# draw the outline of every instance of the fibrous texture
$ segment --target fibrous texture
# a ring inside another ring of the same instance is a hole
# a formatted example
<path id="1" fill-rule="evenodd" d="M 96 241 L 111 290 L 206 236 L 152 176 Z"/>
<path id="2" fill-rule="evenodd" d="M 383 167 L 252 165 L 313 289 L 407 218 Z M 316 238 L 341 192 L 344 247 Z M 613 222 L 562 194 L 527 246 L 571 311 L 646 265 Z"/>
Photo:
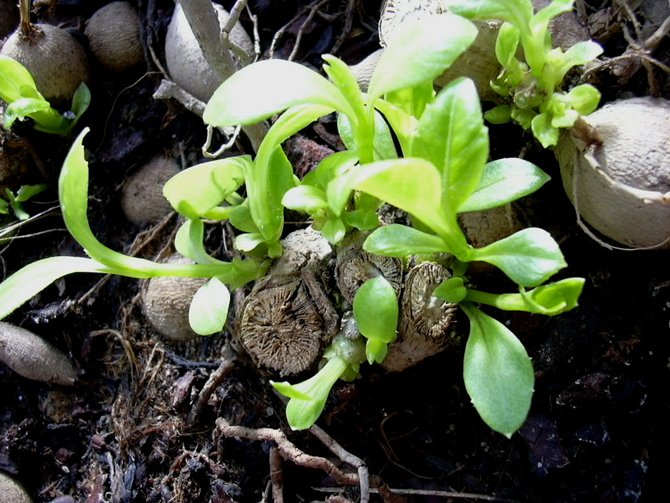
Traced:
<path id="1" fill-rule="evenodd" d="M 85 34 L 88 38 L 91 51 L 100 64 L 104 67 L 116 71 L 121 71 L 135 67 L 145 61 L 140 36 L 140 19 L 135 9 L 127 2 L 117 1 L 109 4 L 96 11 L 87 24 Z"/>
<path id="2" fill-rule="evenodd" d="M 563 133 L 556 152 L 560 164 L 564 188 L 581 217 L 602 234 L 622 244 L 633 247 L 670 247 L 670 101 L 645 97 L 613 102 L 586 117 L 573 134 Z"/>
<path id="3" fill-rule="evenodd" d="M 87 57 L 81 45 L 74 37 L 67 32 L 57 27 L 46 24 L 37 24 L 33 26 L 34 31 L 27 36 L 18 30 L 6 41 L 2 49 L 1 53 L 18 61 L 31 73 L 39 91 L 54 106 L 60 108 L 68 108 L 75 92 L 82 82 L 87 82 L 89 78 L 89 69 Z"/>

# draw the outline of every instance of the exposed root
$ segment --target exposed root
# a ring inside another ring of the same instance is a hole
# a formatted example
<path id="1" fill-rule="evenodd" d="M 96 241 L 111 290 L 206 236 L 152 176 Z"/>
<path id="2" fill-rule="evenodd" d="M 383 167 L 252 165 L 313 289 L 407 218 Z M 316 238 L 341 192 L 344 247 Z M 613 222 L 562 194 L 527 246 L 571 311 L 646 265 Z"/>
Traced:
<path id="1" fill-rule="evenodd" d="M 358 474 L 343 472 L 328 459 L 307 454 L 296 447 L 281 430 L 266 428 L 255 429 L 230 425 L 226 419 L 220 417 L 216 422 L 217 432 L 226 437 L 241 437 L 256 441 L 265 441 L 270 440 L 275 442 L 282 457 L 300 466 L 323 470 L 339 484 L 344 485 L 355 485 L 360 487 L 361 495 L 360 499 L 361 503 L 369 502 L 370 484 L 367 467 L 361 459 L 348 452 L 317 426 L 313 426 L 309 430 L 343 461 L 357 468 Z"/>

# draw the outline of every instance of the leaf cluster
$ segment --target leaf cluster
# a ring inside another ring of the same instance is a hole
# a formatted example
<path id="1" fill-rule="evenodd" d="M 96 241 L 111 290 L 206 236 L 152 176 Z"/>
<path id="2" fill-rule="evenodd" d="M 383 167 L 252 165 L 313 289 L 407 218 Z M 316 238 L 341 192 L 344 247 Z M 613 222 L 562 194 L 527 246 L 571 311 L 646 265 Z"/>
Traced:
<path id="1" fill-rule="evenodd" d="M 35 121 L 35 129 L 43 132 L 62 135 L 69 133 L 76 125 L 80 117 L 88 108 L 91 98 L 90 91 L 83 82 L 74 94 L 70 112 L 62 114 L 52 108 L 50 104 L 39 92 L 32 76 L 26 68 L 14 59 L 0 54 L 0 98 L 8 103 L 4 116 L 3 127 L 9 129 L 16 120 L 24 120 L 27 116 Z"/>
<path id="2" fill-rule="evenodd" d="M 574 0 L 554 0 L 534 15 L 531 0 L 450 0 L 446 3 L 451 11 L 471 19 L 496 19 L 504 21 L 498 34 L 495 49 L 496 56 L 503 69 L 499 77 L 490 82 L 494 91 L 507 99 L 508 103 L 494 108 L 484 115 L 492 123 L 499 124 L 513 120 L 526 129 L 532 129 L 533 133 L 545 148 L 557 144 L 560 128 L 572 127 L 580 115 L 588 115 L 597 108 L 601 93 L 594 87 L 587 84 L 579 85 L 566 94 L 559 90 L 567 72 L 572 68 L 592 61 L 604 51 L 594 41 L 581 41 L 565 51 L 559 47 L 553 49 L 549 25 L 551 20 L 561 14 L 572 10 Z M 523 50 L 525 62 L 515 57 L 520 44 Z"/>

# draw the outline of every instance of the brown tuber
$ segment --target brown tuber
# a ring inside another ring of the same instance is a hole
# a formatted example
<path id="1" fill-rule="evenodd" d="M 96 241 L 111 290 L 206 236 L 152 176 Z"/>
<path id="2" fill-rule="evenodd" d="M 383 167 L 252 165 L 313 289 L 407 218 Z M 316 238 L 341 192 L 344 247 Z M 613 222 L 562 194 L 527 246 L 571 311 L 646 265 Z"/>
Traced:
<path id="1" fill-rule="evenodd" d="M 613 102 L 586 117 L 581 118 L 570 133 L 563 133 L 557 146 L 556 155 L 560 165 L 564 188 L 580 216 L 599 232 L 617 242 L 633 248 L 670 248 L 670 104 L 667 100 L 644 97 Z"/>
<path id="2" fill-rule="evenodd" d="M 62 385 L 73 385 L 76 378 L 76 370 L 66 355 L 40 337 L 25 329 L 5 322 L 0 322 L 0 360 L 18 374 L 28 379 Z"/>
<path id="3" fill-rule="evenodd" d="M 144 55 L 140 37 L 140 20 L 135 8 L 127 2 L 115 1 L 99 9 L 89 20 L 85 32 L 89 42 L 90 49 L 98 62 L 107 69 L 120 72 L 137 67 L 144 62 Z"/>
<path id="4" fill-rule="evenodd" d="M 88 61 L 83 48 L 75 38 L 63 29 L 47 24 L 31 24 L 29 20 L 30 12 L 30 0 L 21 0 L 21 26 L 7 40 L 3 46 L 0 54 L 13 58 L 24 66 L 31 74 L 40 93 L 55 107 L 66 108 L 70 106 L 73 95 L 82 82 L 88 81 L 89 71 Z"/>
<path id="5" fill-rule="evenodd" d="M 156 331 L 168 339 L 175 341 L 188 341 L 198 336 L 189 325 L 189 311 L 191 302 L 198 289 L 208 281 L 204 278 L 172 277 L 156 277 L 149 280 L 141 296 L 142 305 L 147 318 Z M 176 264 L 193 264 L 194 262 L 178 254 L 174 254 L 167 259 L 165 263 Z"/>
<path id="6" fill-rule="evenodd" d="M 221 83 L 216 74 L 209 65 L 187 20 L 181 5 L 177 3 L 165 40 L 165 55 L 168 71 L 172 80 L 185 90 L 201 101 L 207 102 Z M 230 32 L 230 41 L 248 55 L 249 60 L 254 52 L 253 43 L 244 29 L 238 21 Z M 219 4 L 213 4 L 219 19 L 219 24 L 224 27 L 230 15 Z"/>
<path id="7" fill-rule="evenodd" d="M 163 187 L 167 181 L 180 172 L 175 159 L 156 156 L 129 177 L 121 191 L 121 206 L 125 215 L 131 222 L 140 227 L 159 222 L 174 209 L 163 195 Z"/>

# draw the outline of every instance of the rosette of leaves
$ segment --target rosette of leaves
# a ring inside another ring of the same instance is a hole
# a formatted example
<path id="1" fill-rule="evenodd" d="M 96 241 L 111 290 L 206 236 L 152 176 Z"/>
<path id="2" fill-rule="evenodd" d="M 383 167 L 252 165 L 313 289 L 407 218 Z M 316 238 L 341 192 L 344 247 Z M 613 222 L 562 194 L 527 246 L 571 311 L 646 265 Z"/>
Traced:
<path id="1" fill-rule="evenodd" d="M 284 206 L 310 213 L 329 241 L 339 243 L 352 228 L 364 229 L 373 223 L 382 201 L 408 212 L 413 226 L 393 224 L 376 229 L 364 240 L 364 252 L 402 259 L 414 255 L 453 254 L 452 277 L 437 287 L 433 294 L 451 304 L 461 304 L 472 324 L 465 354 L 465 384 L 476 408 L 490 427 L 509 436 L 521 426 L 529 410 L 533 387 L 533 368 L 524 347 L 504 325 L 479 310 L 474 302 L 495 303 L 496 294 L 480 295 L 469 288 L 463 275 L 469 261 L 483 261 L 495 265 L 520 287 L 515 308 L 552 315 L 575 306 L 584 280 L 539 286 L 567 265 L 558 245 L 546 231 L 538 228 L 525 229 L 482 248 L 472 248 L 457 223 L 457 214 L 499 207 L 538 189 L 550 178 L 537 167 L 518 158 L 487 162 L 490 145 L 475 87 L 470 79 L 457 79 L 435 96 L 432 83 L 474 40 L 477 29 L 461 17 L 446 14 L 406 23 L 379 60 L 366 94 L 361 92 L 348 66 L 333 56 L 325 56 L 327 79 L 295 63 L 273 60 L 250 65 L 230 78 L 215 93 L 204 115 L 205 121 L 218 127 L 253 124 L 285 109 L 268 136 L 283 139 L 316 118 L 334 110 L 339 113 L 338 126 L 349 151 L 326 158 L 306 181 L 289 189 L 269 182 L 275 177 L 287 180 L 291 173 L 279 173 L 286 165 L 271 166 L 257 157 L 251 173 L 256 187 L 248 193 L 250 213 L 260 231 L 263 213 L 276 216 L 271 232 L 278 231 L 283 211 L 267 202 L 281 200 Z M 357 289 L 353 302 L 355 322 L 366 341 L 366 359 L 371 362 L 383 360 L 389 345 L 396 337 L 399 314 L 397 292 L 383 274 L 373 275 Z M 286 393 L 291 399 L 308 400 L 311 388 L 320 390 L 309 399 L 320 404 L 323 398 L 320 380 L 314 377 L 309 386 L 299 384 L 301 395 Z M 388 147 L 388 128 L 375 118 L 381 113 L 397 138 L 402 158 Z M 333 386 L 330 372 L 324 386 Z M 294 427 L 307 427 L 306 423 L 290 423 Z M 279 152 L 278 144 L 265 141 Z M 271 90 L 263 83 L 272 82 Z"/>
<path id="2" fill-rule="evenodd" d="M 561 14 L 572 10 L 574 0 L 554 0 L 548 5 L 534 14 L 531 0 L 449 0 L 445 3 L 451 11 L 472 19 L 496 19 L 504 21 L 498 33 L 495 49 L 496 56 L 503 69 L 499 77 L 491 81 L 492 90 L 509 100 L 507 104 L 497 106 L 486 113 L 485 118 L 495 124 L 503 123 L 513 120 L 526 129 L 532 129 L 534 135 L 545 148 L 558 144 L 559 128 L 571 128 L 580 115 L 588 115 L 597 108 L 601 93 L 594 87 L 587 84 L 579 85 L 566 93 L 560 91 L 560 87 L 569 69 L 592 61 L 604 51 L 593 41 L 581 41 L 564 51 L 559 47 L 553 49 L 548 25 L 552 19 Z M 518 60 L 516 54 L 519 43 L 523 50 L 526 62 Z"/>

